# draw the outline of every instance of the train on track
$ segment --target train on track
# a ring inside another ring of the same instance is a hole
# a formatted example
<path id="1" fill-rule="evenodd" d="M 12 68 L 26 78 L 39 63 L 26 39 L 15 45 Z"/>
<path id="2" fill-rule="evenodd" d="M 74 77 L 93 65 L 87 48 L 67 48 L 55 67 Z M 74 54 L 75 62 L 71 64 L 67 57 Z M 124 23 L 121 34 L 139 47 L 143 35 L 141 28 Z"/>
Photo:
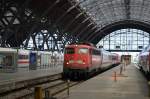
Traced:
<path id="1" fill-rule="evenodd" d="M 148 46 L 142 50 L 138 56 L 138 66 L 140 69 L 140 70 L 144 72 L 148 78 L 149 80 L 150 78 L 150 45 Z"/>
<path id="2" fill-rule="evenodd" d="M 93 44 L 89 43 L 73 43 L 75 44 L 70 44 L 65 47 L 64 58 L 63 72 L 63 76 L 66 78 L 71 78 L 75 76 L 79 77 L 84 77 L 84 78 L 88 77 L 92 74 L 97 72 L 98 71 L 102 71 L 100 70 L 105 69 L 111 66 L 113 66 L 120 63 L 120 56 L 117 54 L 108 52 L 103 49 L 96 48 Z"/>
<path id="3" fill-rule="evenodd" d="M 63 65 L 63 54 L 57 53 L 53 53 L 46 51 L 36 51 L 21 49 L 5 48 L 0 48 L 0 70 L 11 70 L 26 71 L 31 70 L 44 69 L 49 68 L 53 66 L 57 66 L 61 64 L 62 63 Z"/>

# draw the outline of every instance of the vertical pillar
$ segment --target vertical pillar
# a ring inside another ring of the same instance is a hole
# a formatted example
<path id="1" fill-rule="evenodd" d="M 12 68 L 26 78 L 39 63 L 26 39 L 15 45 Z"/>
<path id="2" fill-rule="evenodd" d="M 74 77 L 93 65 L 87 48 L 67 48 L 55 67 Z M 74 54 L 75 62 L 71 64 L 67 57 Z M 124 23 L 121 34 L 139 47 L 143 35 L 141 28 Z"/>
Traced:
<path id="1" fill-rule="evenodd" d="M 114 72 L 114 80 L 116 83 L 117 79 L 117 74 L 115 70 Z"/>
<path id="2" fill-rule="evenodd" d="M 14 66 L 14 71 L 18 71 L 18 63 L 17 65 L 18 61 L 19 53 L 19 48 L 17 46 L 17 52 L 15 56 L 16 56 L 16 60 L 13 62 L 15 62 L 14 64 L 15 68 Z"/>
<path id="3" fill-rule="evenodd" d="M 121 51 L 123 49 L 122 44 L 123 46 L 122 42 L 123 43 L 121 39 L 122 39 L 121 35 L 122 37 L 121 33 L 121 29 L 119 32 L 120 32 L 119 36 L 120 34 L 120 49 Z"/>
<path id="4" fill-rule="evenodd" d="M 42 99 L 42 87 L 35 87 L 35 94 L 34 99 Z"/>
<path id="5" fill-rule="evenodd" d="M 123 63 L 121 67 L 120 65 L 120 75 L 122 75 L 123 65 L 124 65 Z"/>
<path id="6" fill-rule="evenodd" d="M 137 32 L 137 51 L 138 49 L 138 30 L 136 30 Z"/>
<path id="7" fill-rule="evenodd" d="M 125 44 L 126 48 L 125 50 L 127 51 L 128 46 L 127 35 L 130 30 L 128 28 L 126 31 L 125 37 L 126 39 L 125 43 L 126 41 L 126 46 Z"/>
<path id="8" fill-rule="evenodd" d="M 149 35 L 149 45 L 150 43 L 150 33 Z"/>
<path id="9" fill-rule="evenodd" d="M 67 80 L 67 93 L 68 97 L 70 92 L 69 91 L 70 84 L 70 80 Z"/>
<path id="10" fill-rule="evenodd" d="M 109 35 L 109 52 L 110 50 L 110 33 Z"/>
<path id="11" fill-rule="evenodd" d="M 144 47 L 144 42 L 145 44 L 144 40 L 145 42 L 144 38 L 145 36 L 144 35 L 144 31 L 142 32 L 143 34 L 143 41 L 142 50 Z"/>
<path id="12" fill-rule="evenodd" d="M 104 37 L 103 39 L 103 45 L 102 45 L 104 49 Z"/>

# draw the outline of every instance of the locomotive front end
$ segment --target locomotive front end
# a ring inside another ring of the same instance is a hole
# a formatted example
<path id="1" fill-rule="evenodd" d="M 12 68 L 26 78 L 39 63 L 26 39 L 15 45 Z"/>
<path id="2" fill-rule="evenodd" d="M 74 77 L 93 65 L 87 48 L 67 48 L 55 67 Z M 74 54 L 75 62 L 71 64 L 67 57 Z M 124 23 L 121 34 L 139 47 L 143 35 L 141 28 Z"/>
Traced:
<path id="1" fill-rule="evenodd" d="M 66 47 L 65 51 L 64 60 L 64 66 L 63 71 L 64 69 L 64 74 L 65 76 L 69 76 L 70 79 L 72 77 L 75 76 L 81 77 L 79 76 L 84 75 L 88 72 L 88 68 L 89 68 L 91 64 L 90 63 L 90 58 L 89 49 L 86 47 L 81 46 L 77 45 L 72 46 Z"/>

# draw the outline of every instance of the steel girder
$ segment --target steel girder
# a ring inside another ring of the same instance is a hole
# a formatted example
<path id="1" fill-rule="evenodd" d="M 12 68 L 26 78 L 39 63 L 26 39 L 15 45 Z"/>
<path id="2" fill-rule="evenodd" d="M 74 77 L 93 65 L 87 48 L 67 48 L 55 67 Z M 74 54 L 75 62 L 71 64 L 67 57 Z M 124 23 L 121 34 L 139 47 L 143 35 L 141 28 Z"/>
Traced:
<path id="1" fill-rule="evenodd" d="M 89 41 L 95 43 L 97 43 L 99 40 L 112 31 L 119 28 L 130 27 L 133 23 L 135 28 L 141 28 L 146 31 L 149 31 L 147 26 L 142 24 L 149 24 L 150 20 L 149 19 L 149 12 L 148 14 L 150 2 L 147 0 L 91 0 L 77 0 L 79 1 L 73 0 L 1 0 L 0 3 L 0 26 L 1 46 L 7 46 L 16 47 L 21 45 L 24 40 L 28 41 L 30 37 L 35 38 L 31 37 L 38 33 L 42 30 L 47 30 L 51 33 L 49 30 L 53 29 L 53 34 L 57 33 L 60 39 L 64 37 L 70 42 L 83 41 Z M 47 36 L 44 36 L 43 42 L 47 42 Z M 55 44 L 58 39 L 53 39 Z M 124 21 L 124 25 L 118 25 Z M 64 44 L 68 42 L 63 40 Z M 29 44 L 26 42 L 25 47 Z M 43 43 L 40 47 L 44 47 Z M 39 46 L 35 46 L 36 50 Z M 34 46 L 37 43 L 34 41 Z M 49 35 L 53 36 L 50 33 Z M 59 32 L 56 31 L 59 30 Z"/>
<path id="2" fill-rule="evenodd" d="M 61 39 L 64 43 L 63 46 L 67 42 L 75 42 L 79 39 L 78 38 L 74 36 L 78 35 L 75 33 L 80 33 L 82 27 L 86 27 L 90 25 L 88 24 L 94 23 L 91 19 L 86 13 L 86 12 L 82 10 L 79 6 L 82 2 L 79 3 L 73 0 L 50 0 L 52 1 L 46 0 L 42 0 L 44 1 L 38 0 L 0 0 L 0 5 L 2 9 L 0 9 L 1 13 L 0 14 L 0 35 L 2 39 L 1 40 L 1 46 L 4 46 L 17 47 L 21 45 L 24 47 L 27 47 L 30 38 L 34 39 L 33 40 L 34 45 L 35 49 L 38 49 L 37 42 L 35 41 L 35 37 L 37 33 L 38 33 L 42 30 L 48 30 L 53 29 L 55 30 L 52 34 L 49 32 L 47 32 L 51 34 L 44 35 L 43 36 L 43 42 L 44 42 L 48 43 L 48 38 L 53 36 L 53 33 L 54 35 L 59 28 L 61 30 L 56 34 L 59 36 L 59 40 L 54 37 L 53 38 L 54 43 L 57 48 L 57 43 L 55 43 Z M 78 28 L 74 29 L 74 26 L 78 26 Z M 44 43 L 43 44 L 39 47 L 44 47 Z M 66 41 L 65 41 L 61 38 L 66 38 Z M 24 44 L 23 41 L 27 41 Z M 83 24 L 80 23 L 83 22 Z"/>

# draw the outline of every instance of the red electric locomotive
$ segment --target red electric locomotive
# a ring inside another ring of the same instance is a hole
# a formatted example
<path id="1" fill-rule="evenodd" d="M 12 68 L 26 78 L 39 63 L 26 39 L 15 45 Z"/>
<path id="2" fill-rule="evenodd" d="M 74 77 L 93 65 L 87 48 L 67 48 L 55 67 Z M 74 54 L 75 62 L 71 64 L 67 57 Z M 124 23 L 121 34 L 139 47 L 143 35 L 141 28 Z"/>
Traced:
<path id="1" fill-rule="evenodd" d="M 78 77 L 88 77 L 89 75 L 90 74 L 97 71 L 103 69 L 101 68 L 105 68 L 113 64 L 112 55 L 111 53 L 103 50 L 101 50 L 95 47 L 93 44 L 89 43 L 75 43 L 77 44 L 72 44 L 68 45 L 65 47 L 64 60 L 63 74 L 65 77 L 69 77 L 69 78 L 77 76 Z"/>

